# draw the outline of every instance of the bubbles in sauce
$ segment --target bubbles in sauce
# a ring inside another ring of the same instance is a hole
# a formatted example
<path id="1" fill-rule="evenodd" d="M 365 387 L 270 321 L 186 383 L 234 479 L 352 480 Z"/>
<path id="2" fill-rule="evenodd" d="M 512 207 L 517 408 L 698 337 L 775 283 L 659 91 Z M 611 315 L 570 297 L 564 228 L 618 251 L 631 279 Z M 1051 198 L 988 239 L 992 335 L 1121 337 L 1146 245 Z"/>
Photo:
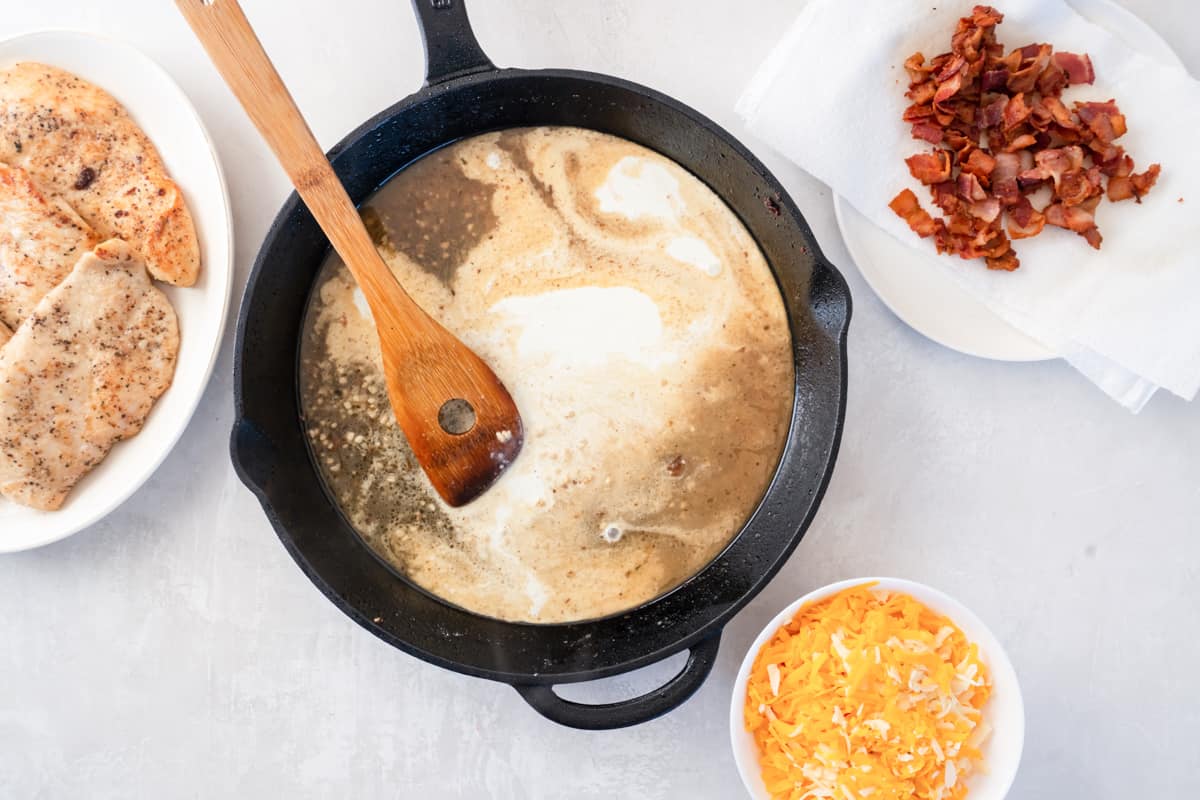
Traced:
<path id="1" fill-rule="evenodd" d="M 474 137 L 438 151 L 402 171 L 367 203 L 362 213 L 382 254 L 413 298 L 488 361 L 515 397 L 525 425 L 525 449 L 507 473 L 482 497 L 462 509 L 446 508 L 424 478 L 390 412 L 371 317 L 345 267 L 334 256 L 322 267 L 306 318 L 301 354 L 301 399 L 313 455 L 331 492 L 365 541 L 413 581 L 458 606 L 501 619 L 552 622 L 598 617 L 644 603 L 695 573 L 719 552 L 752 512 L 775 470 L 789 417 L 793 371 L 786 318 L 776 284 L 758 248 L 734 214 L 705 186 L 676 164 L 631 142 L 575 128 L 530 128 Z"/>

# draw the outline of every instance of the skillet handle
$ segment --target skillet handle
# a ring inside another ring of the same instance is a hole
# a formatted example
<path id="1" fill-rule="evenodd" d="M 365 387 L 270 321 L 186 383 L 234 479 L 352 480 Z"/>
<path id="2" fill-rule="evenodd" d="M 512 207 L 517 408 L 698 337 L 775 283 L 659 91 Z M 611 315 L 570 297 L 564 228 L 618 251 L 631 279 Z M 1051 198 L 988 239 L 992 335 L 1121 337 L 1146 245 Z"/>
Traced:
<path id="1" fill-rule="evenodd" d="M 524 700 L 545 718 L 568 727 L 587 730 L 606 730 L 627 727 L 652 720 L 678 707 L 695 693 L 707 678 L 715 663 L 720 641 L 719 630 L 690 648 L 688 661 L 678 674 L 661 687 L 637 697 L 613 703 L 592 705 L 566 700 L 558 696 L 550 685 L 513 685 Z"/>
<path id="2" fill-rule="evenodd" d="M 426 84 L 431 85 L 443 82 L 453 78 L 484 71 L 495 70 L 494 66 L 480 47 L 471 28 L 463 0 L 413 0 L 425 46 L 427 69 Z"/>

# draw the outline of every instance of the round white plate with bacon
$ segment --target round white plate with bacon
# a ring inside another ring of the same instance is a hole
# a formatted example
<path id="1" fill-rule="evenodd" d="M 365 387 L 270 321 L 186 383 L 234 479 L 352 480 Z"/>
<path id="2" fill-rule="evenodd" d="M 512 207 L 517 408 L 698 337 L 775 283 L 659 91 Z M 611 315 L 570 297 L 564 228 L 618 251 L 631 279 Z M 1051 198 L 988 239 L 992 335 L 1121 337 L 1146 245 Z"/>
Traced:
<path id="1" fill-rule="evenodd" d="M 67 537 L 108 515 L 148 479 L 182 435 L 200 399 L 215 363 L 230 297 L 233 248 L 228 193 L 214 149 L 200 119 L 181 89 L 156 63 L 128 44 L 82 32 L 44 31 L 0 41 L 0 174 L 0 321 L 5 322 L 0 365 L 0 553 L 27 550 Z"/>
<path id="2" fill-rule="evenodd" d="M 866 281 L 879 298 L 902 320 L 915 330 L 933 341 L 965 354 L 1002 361 L 1036 361 L 1056 358 L 1057 354 L 997 316 L 936 263 L 936 256 L 903 243 L 872 223 L 840 196 L 834 196 L 836 218 L 848 250 Z M 1067 0 L 1081 15 L 1106 29 L 1146 55 L 1172 65 L 1182 65 L 1180 59 L 1167 42 L 1146 23 L 1112 0 Z"/>

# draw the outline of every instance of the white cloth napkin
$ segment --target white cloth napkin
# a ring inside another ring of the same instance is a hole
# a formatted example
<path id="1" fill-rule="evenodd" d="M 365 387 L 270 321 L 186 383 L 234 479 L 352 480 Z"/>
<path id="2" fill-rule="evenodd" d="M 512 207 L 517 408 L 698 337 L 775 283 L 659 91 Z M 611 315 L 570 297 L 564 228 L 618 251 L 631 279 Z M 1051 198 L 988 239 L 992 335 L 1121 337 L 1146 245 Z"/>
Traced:
<path id="1" fill-rule="evenodd" d="M 1068 88 L 1064 102 L 1115 99 L 1128 121 L 1129 132 L 1119 141 L 1134 158 L 1139 171 L 1160 161 L 1163 175 L 1142 204 L 1102 202 L 1095 216 L 1104 239 L 1100 252 L 1072 232 L 1048 227 L 1041 236 L 1014 243 L 1022 265 L 1015 273 L 992 273 L 981 264 L 943 255 L 934 259 L 999 315 L 1057 352 L 1125 407 L 1137 412 L 1160 386 L 1190 401 L 1200 388 L 1200 144 L 1200 84 L 1177 66 L 1166 66 L 1134 51 L 1104 29 L 1087 21 L 1061 0 L 1001 0 L 993 4 L 1005 15 L 996 37 L 1009 49 L 1035 42 L 1050 42 L 1057 50 L 1090 54 L 1096 73 L 1095 85 Z M 886 205 L 904 187 L 912 188 L 928 211 L 937 213 L 927 190 L 912 179 L 902 159 L 930 146 L 912 139 L 908 124 L 901 121 L 908 79 L 902 62 L 917 50 L 930 57 L 947 50 L 957 19 L 970 13 L 973 1 L 810 0 L 782 41 L 768 57 L 738 103 L 737 111 L 753 132 L 848 200 L 858 211 L 908 245 L 933 254 L 933 242 L 919 239 Z"/>

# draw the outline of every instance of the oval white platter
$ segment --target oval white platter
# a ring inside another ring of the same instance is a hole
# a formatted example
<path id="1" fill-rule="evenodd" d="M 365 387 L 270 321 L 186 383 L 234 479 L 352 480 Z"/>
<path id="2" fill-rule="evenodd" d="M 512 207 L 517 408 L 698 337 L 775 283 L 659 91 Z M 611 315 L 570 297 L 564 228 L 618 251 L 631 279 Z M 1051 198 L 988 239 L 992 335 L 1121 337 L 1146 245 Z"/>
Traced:
<path id="1" fill-rule="evenodd" d="M 209 380 L 221 340 L 230 297 L 233 262 L 232 224 L 228 194 L 216 153 L 201 120 L 183 92 L 163 69 L 134 47 L 114 39 L 74 31 L 45 31 L 20 35 L 0 42 L 0 68 L 28 59 L 66 69 L 103 88 L 123 104 L 159 150 L 173 179 L 181 186 L 196 226 L 201 248 L 201 275 L 195 287 L 180 288 L 161 285 L 177 311 L 182 341 L 173 383 L 158 401 L 139 435 L 117 445 L 105 460 L 74 489 L 61 510 L 43 513 L 0 499 L 0 553 L 26 550 L 65 538 L 102 519 L 136 491 L 160 465 L 184 431 Z"/>

